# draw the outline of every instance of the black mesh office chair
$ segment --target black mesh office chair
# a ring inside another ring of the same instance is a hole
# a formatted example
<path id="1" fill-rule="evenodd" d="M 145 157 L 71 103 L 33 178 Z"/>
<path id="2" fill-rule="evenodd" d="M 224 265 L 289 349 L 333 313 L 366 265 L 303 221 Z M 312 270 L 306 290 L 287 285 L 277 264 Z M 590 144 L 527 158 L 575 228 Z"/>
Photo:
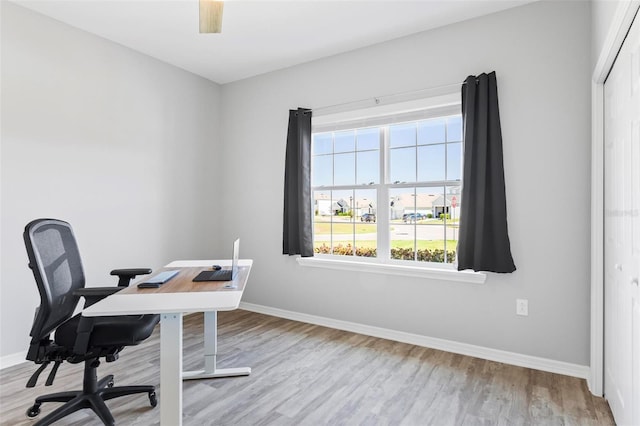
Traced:
<path id="1" fill-rule="evenodd" d="M 114 387 L 114 377 L 109 375 L 97 381 L 97 370 L 101 356 L 108 362 L 115 361 L 123 347 L 137 344 L 149 337 L 159 320 L 159 315 L 147 315 L 91 318 L 73 314 L 80 297 L 85 297 L 85 307 L 127 286 L 130 280 L 138 275 L 151 273 L 151 269 L 125 269 L 112 271 L 110 275 L 119 275 L 119 287 L 99 288 L 85 288 L 85 278 L 77 245 L 71 226 L 63 221 L 52 219 L 40 219 L 29 222 L 23 234 L 30 264 L 41 298 L 40 306 L 36 310 L 34 321 L 30 334 L 32 338 L 26 359 L 41 365 L 27 383 L 27 387 L 34 387 L 40 374 L 50 363 L 54 363 L 45 385 L 51 385 L 58 368 L 63 361 L 74 363 L 85 362 L 83 390 L 44 395 L 35 399 L 35 403 L 26 411 L 29 417 L 38 416 L 42 402 L 64 402 L 64 404 L 40 420 L 36 425 L 47 425 L 83 408 L 91 408 L 106 425 L 114 425 L 114 419 L 104 401 L 121 396 L 139 393 L 147 393 L 152 407 L 158 405 L 154 386 L 132 386 Z M 51 339 L 50 334 L 55 331 L 55 338 Z"/>

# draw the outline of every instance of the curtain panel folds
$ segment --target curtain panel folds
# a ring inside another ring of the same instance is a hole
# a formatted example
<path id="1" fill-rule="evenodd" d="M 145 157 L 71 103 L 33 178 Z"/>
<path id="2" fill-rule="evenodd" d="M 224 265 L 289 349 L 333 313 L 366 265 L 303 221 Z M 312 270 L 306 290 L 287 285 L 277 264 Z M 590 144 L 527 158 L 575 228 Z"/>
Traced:
<path id="1" fill-rule="evenodd" d="M 507 227 L 507 220 L 502 140 L 498 103 L 496 76 L 495 72 L 467 77 L 462 87 L 462 106 L 464 153 L 464 167 L 458 249 L 458 270 L 471 269 L 475 271 L 485 271 L 503 273 L 512 273 L 516 268 L 512 257 Z"/>
<path id="2" fill-rule="evenodd" d="M 285 167 L 284 199 L 283 236 L 283 254 L 313 257 L 312 224 L 311 180 L 311 121 L 312 113 L 310 109 L 299 108 L 289 111 L 289 119 L 286 152 Z"/>

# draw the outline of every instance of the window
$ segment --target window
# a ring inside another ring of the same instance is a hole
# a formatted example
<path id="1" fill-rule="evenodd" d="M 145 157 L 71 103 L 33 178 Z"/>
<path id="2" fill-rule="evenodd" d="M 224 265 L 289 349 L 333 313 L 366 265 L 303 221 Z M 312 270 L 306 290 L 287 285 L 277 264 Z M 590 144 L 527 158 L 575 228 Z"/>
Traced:
<path id="1" fill-rule="evenodd" d="M 455 262 L 461 199 L 462 155 L 462 123 L 459 105 L 452 107 L 425 110 L 408 114 L 383 117 L 365 121 L 336 123 L 314 127 L 312 143 L 312 183 L 314 211 L 314 249 L 317 254 L 344 256 L 379 262 L 430 262 L 450 264 Z"/>

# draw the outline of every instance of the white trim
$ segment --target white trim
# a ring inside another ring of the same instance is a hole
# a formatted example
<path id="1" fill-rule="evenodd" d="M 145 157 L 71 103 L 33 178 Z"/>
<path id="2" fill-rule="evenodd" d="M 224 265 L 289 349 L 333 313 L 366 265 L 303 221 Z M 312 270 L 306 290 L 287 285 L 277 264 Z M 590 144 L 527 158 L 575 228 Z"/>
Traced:
<path id="1" fill-rule="evenodd" d="M 592 79 L 597 84 L 603 84 L 612 67 L 615 59 L 630 28 L 634 18 L 640 6 L 640 0 L 620 0 L 610 26 L 609 30 L 593 72 Z"/>
<path id="2" fill-rule="evenodd" d="M 330 106 L 320 107 L 313 108 L 313 116 L 314 120 L 319 117 L 332 116 L 326 119 L 330 121 L 336 119 L 341 120 L 346 117 L 353 118 L 354 114 L 357 115 L 364 113 L 368 116 L 376 116 L 386 114 L 392 111 L 419 109 L 427 107 L 435 106 L 435 102 L 431 102 L 427 99 L 432 99 L 443 98 L 446 102 L 455 101 L 460 102 L 460 98 L 459 94 L 462 82 L 413 91 L 381 96 L 372 97 L 360 100 L 347 102 Z M 448 96 L 457 94 L 457 98 Z M 318 124 L 326 122 L 324 118 Z"/>
<path id="3" fill-rule="evenodd" d="M 20 352 L 7 355 L 0 357 L 0 370 L 27 362 L 26 359 L 27 351 Z"/>
<path id="4" fill-rule="evenodd" d="M 240 302 L 240 308 L 245 310 L 288 319 L 376 337 L 445 351 L 503 363 L 528 368 L 585 379 L 589 376 L 589 367 L 581 365 L 521 354 L 458 342 L 387 329 L 307 314 L 244 302 Z"/>
<path id="5" fill-rule="evenodd" d="M 442 268 L 393 264 L 349 260 L 335 259 L 324 257 L 298 257 L 297 262 L 302 266 L 372 273 L 414 277 L 430 279 L 454 281 L 481 284 L 485 282 L 486 278 L 486 273 L 467 271 L 460 271 Z"/>
<path id="6" fill-rule="evenodd" d="M 312 132 L 316 133 L 386 125 L 404 122 L 421 120 L 436 117 L 455 115 L 459 115 L 461 110 L 461 101 L 459 89 L 450 94 L 385 105 L 378 105 L 372 108 L 357 109 L 318 117 L 314 115 L 312 119 Z"/>
<path id="7" fill-rule="evenodd" d="M 590 371 L 587 380 L 590 391 L 595 395 L 602 396 L 604 392 L 603 376 L 604 366 L 604 283 L 603 279 L 604 245 L 604 160 L 603 156 L 604 138 L 604 82 L 610 70 L 626 36 L 640 5 L 640 0 L 626 0 L 620 2 L 617 8 L 592 76 L 592 153 L 591 186 L 591 294 Z"/>
<path id="8" fill-rule="evenodd" d="M 591 316 L 590 363 L 591 367 L 588 382 L 589 389 L 594 395 L 603 396 L 603 369 L 604 343 L 603 339 L 604 333 L 603 329 L 604 323 L 604 291 L 603 272 L 604 250 L 604 203 L 603 184 L 604 180 L 603 151 L 603 84 L 592 83 L 592 136 L 591 193 Z"/>

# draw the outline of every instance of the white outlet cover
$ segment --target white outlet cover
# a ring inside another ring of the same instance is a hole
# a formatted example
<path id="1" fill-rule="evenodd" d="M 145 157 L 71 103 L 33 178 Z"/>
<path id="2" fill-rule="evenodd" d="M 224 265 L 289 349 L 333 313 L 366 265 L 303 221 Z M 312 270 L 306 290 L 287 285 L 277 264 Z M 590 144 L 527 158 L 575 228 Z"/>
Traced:
<path id="1" fill-rule="evenodd" d="M 528 300 L 526 299 L 517 299 L 516 302 L 516 314 L 519 315 L 524 316 L 528 316 Z"/>

